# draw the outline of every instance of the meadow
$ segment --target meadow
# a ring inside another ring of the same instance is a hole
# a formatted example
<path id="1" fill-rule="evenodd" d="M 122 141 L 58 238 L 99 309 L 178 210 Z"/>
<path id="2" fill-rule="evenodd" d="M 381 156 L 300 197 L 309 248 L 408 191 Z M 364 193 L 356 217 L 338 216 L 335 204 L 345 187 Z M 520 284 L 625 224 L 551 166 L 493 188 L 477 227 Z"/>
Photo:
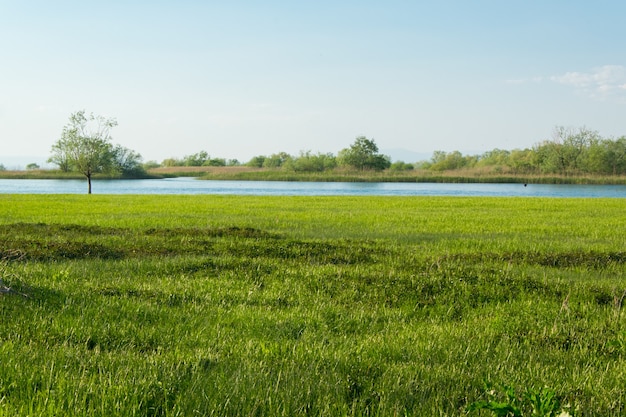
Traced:
<path id="1" fill-rule="evenodd" d="M 620 199 L 389 197 L 305 197 L 74 195 L 0 195 L 0 277 L 12 291 L 0 294 L 0 416 L 207 416 L 389 416 L 534 415 L 617 416 L 626 414 L 626 334 L 623 305 L 626 294 L 626 203 Z"/>

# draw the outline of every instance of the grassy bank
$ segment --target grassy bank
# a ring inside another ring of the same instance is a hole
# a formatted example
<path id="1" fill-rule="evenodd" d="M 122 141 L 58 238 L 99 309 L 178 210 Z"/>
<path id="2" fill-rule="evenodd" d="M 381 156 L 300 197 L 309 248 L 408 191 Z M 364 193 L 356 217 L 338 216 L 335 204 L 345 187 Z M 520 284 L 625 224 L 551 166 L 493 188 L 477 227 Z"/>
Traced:
<path id="1" fill-rule="evenodd" d="M 86 180 L 86 177 L 80 173 L 76 172 L 65 172 L 58 170 L 38 169 L 40 170 L 0 170 L 0 179 L 71 179 Z M 154 175 L 146 173 L 130 177 L 118 175 L 93 174 L 93 179 L 142 179 L 163 178 L 159 175 Z"/>
<path id="2" fill-rule="evenodd" d="M 585 175 L 575 176 L 553 175 L 532 175 L 516 174 L 509 172 L 503 173 L 489 169 L 480 168 L 444 171 L 415 170 L 401 171 L 394 170 L 374 171 L 359 171 L 343 169 L 338 169 L 321 172 L 296 172 L 279 168 L 254 168 L 245 166 L 217 167 L 204 166 L 196 167 L 176 166 L 178 167 L 163 167 L 150 169 L 146 174 L 128 179 L 188 177 L 196 177 L 208 180 L 283 181 L 355 182 L 418 182 L 441 183 L 523 183 L 546 184 L 613 184 L 622 185 L 626 184 L 626 176 L 601 176 Z M 64 172 L 56 170 L 29 170 L 27 171 L 0 171 L 0 179 L 85 179 L 81 174 Z M 115 178 L 97 174 L 96 179 Z"/>
<path id="3" fill-rule="evenodd" d="M 516 183 L 555 184 L 626 184 L 626 176 L 598 176 L 586 175 L 574 176 L 552 175 L 536 175 L 505 173 L 482 169 L 471 169 L 442 171 L 417 170 L 399 171 L 392 170 L 376 171 L 359 171 L 340 169 L 321 172 L 296 172 L 282 169 L 235 167 L 218 168 L 204 167 L 193 172 L 183 172 L 181 176 L 198 176 L 203 179 L 214 180 L 237 180 L 294 181 L 351 182 L 417 182 L 440 183 Z M 176 168 L 172 168 L 150 171 L 155 174 L 176 176 Z"/>
<path id="4" fill-rule="evenodd" d="M 623 200 L 603 199 L 173 196 L 1 195 L 0 204 L 0 271 L 5 284 L 16 292 L 0 295 L 0 415 L 136 415 L 141 416 L 234 415 L 465 415 L 470 404 L 490 400 L 485 382 L 492 383 L 497 397 L 530 409 L 522 393 L 535 393 L 546 404 L 550 392 L 571 415 L 623 415 L 625 411 L 626 333 L 622 304 L 626 288 L 626 235 L 623 222 Z M 517 400 L 506 399 L 504 385 L 516 388 Z"/>

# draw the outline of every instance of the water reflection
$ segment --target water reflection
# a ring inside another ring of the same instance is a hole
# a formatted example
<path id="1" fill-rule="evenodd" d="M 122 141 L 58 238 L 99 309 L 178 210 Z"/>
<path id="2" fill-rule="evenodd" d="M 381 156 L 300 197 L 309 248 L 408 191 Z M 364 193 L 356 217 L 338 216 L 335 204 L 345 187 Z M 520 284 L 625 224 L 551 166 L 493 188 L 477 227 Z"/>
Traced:
<path id="1" fill-rule="evenodd" d="M 563 185 L 541 184 L 480 184 L 390 183 L 318 182 L 237 181 L 210 181 L 191 178 L 174 178 L 153 180 L 97 180 L 93 182 L 93 194 L 202 194 L 322 196 L 326 195 L 353 196 L 361 195 L 382 196 L 517 196 L 540 197 L 603 197 L 626 198 L 626 185 Z M 0 194 L 87 194 L 87 181 L 75 180 L 32 180 L 0 179 Z"/>

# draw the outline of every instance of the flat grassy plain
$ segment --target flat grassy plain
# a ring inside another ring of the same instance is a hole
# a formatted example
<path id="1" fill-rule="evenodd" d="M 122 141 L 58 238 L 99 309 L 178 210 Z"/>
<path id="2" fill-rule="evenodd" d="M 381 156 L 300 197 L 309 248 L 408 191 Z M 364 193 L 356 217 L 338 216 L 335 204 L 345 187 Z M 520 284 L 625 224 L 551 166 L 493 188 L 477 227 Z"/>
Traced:
<path id="1" fill-rule="evenodd" d="M 527 198 L 157 196 L 103 195 L 0 195 L 0 273 L 5 284 L 16 292 L 0 295 L 0 416 L 183 416 L 204 415 L 227 416 L 398 416 L 491 415 L 486 411 L 468 411 L 471 403 L 492 399 L 513 401 L 503 393 L 512 390 L 527 416 L 533 411 L 524 393 L 553 391 L 562 409 L 575 416 L 617 416 L 626 414 L 626 329 L 623 304 L 626 293 L 626 201 L 619 199 L 553 199 Z"/>

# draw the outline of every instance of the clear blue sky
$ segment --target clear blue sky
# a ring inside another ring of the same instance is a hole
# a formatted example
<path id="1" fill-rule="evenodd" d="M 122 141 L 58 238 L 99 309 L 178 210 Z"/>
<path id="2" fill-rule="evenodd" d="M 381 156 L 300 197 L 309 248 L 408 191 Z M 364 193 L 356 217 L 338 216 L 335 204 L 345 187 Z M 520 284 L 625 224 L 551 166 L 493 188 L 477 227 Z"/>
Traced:
<path id="1" fill-rule="evenodd" d="M 547 0 L 331 1 L 302 2 L 268 1 L 146 1 L 0 0 L 0 159 L 17 156 L 47 156 L 72 111 L 82 110 L 116 118 L 120 124 L 112 132 L 114 142 L 140 152 L 146 160 L 160 160 L 207 150 L 212 157 L 236 158 L 244 162 L 254 155 L 305 150 L 336 153 L 362 134 L 375 140 L 381 150 L 403 149 L 429 154 L 436 150 L 476 153 L 495 148 L 510 149 L 530 147 L 551 136 L 554 126 L 588 127 L 607 137 L 626 136 L 626 1 Z"/>

